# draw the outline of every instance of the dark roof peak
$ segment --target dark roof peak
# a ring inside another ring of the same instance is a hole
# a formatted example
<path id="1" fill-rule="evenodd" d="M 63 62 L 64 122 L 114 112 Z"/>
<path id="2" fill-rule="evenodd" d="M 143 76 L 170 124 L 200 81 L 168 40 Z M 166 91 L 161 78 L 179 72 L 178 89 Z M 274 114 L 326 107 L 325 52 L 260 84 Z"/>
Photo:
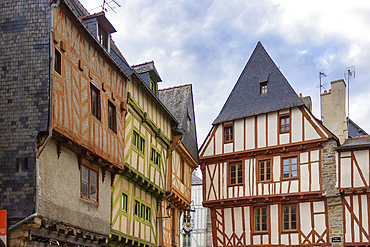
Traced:
<path id="1" fill-rule="evenodd" d="M 222 109 L 220 113 L 213 123 L 216 124 L 224 122 L 243 118 L 251 116 L 275 111 L 289 108 L 297 106 L 304 105 L 303 101 L 299 97 L 288 82 L 274 62 L 266 51 L 261 42 L 258 42 L 252 54 Z M 262 82 L 265 87 L 262 94 Z"/>

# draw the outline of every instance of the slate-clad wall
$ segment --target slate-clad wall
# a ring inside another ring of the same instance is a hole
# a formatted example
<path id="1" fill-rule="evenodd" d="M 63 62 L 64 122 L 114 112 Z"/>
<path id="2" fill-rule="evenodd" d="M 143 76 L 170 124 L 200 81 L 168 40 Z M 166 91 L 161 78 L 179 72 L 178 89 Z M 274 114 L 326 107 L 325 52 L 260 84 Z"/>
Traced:
<path id="1" fill-rule="evenodd" d="M 32 214 L 34 209 L 34 179 L 36 139 L 39 131 L 47 131 L 49 95 L 49 42 L 50 20 L 50 0 L 25 0 L 21 1 L 7 0 L 1 0 L 0 5 L 0 134 L 0 209 L 7 209 L 9 218 L 21 218 Z M 15 173 L 16 160 L 22 161 L 26 158 L 29 166 L 25 172 Z"/>

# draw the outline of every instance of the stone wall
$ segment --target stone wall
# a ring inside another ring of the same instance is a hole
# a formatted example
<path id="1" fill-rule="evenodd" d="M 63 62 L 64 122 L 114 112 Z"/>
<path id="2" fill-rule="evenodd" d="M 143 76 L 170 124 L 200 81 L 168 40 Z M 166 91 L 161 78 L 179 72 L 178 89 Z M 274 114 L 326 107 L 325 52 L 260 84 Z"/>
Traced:
<path id="1" fill-rule="evenodd" d="M 34 181 L 36 138 L 39 133 L 47 130 L 49 97 L 49 42 L 50 20 L 50 0 L 26 0 L 22 1 L 2 0 L 0 4 L 0 105 L 0 199 L 0 209 L 7 209 L 9 218 L 22 218 L 31 214 L 34 209 Z"/>
<path id="2" fill-rule="evenodd" d="M 325 146 L 322 150 L 322 180 L 323 188 L 325 191 L 324 195 L 326 199 L 328 211 L 329 231 L 329 241 L 331 242 L 333 237 L 340 237 L 342 242 L 332 243 L 332 246 L 343 246 L 344 237 L 343 230 L 343 216 L 342 199 L 336 184 L 337 178 L 337 173 L 336 168 L 337 164 L 336 160 L 335 147 L 337 147 L 337 143 L 333 140 L 329 140 L 323 144 Z"/>

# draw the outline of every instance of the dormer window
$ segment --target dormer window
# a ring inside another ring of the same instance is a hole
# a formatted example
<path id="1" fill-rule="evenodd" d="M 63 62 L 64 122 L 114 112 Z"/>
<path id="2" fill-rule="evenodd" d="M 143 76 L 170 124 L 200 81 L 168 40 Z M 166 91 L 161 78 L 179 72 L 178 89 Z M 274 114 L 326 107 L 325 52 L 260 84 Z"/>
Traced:
<path id="1" fill-rule="evenodd" d="M 158 96 L 158 94 L 157 83 L 155 82 L 151 79 L 150 80 L 150 88 L 153 93 Z"/>
<path id="2" fill-rule="evenodd" d="M 260 95 L 268 94 L 267 93 L 267 82 L 264 82 L 260 83 Z"/>
<path id="3" fill-rule="evenodd" d="M 99 25 L 98 30 L 98 39 L 101 44 L 106 48 L 108 49 L 108 32 L 106 31 Z"/>

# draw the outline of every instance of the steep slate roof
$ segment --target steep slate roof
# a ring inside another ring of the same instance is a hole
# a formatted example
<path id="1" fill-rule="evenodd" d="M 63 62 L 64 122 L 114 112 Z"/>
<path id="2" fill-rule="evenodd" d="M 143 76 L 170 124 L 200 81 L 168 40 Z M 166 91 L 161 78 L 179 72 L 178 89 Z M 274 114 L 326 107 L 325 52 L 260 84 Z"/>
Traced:
<path id="1" fill-rule="evenodd" d="M 192 176 L 192 185 L 202 185 L 202 179 L 201 179 L 195 175 L 193 173 Z"/>
<path id="2" fill-rule="evenodd" d="M 197 144 L 196 130 L 194 108 L 192 90 L 191 84 L 181 86 L 158 90 L 158 97 L 169 110 L 173 115 L 179 123 L 178 128 L 185 130 L 183 141 L 184 146 L 196 162 L 199 164 L 199 156 Z M 191 120 L 188 127 L 188 117 Z"/>
<path id="3" fill-rule="evenodd" d="M 304 105 L 302 101 L 298 96 L 266 51 L 259 41 L 232 91 L 218 116 L 213 123 L 214 125 L 220 123 L 232 120 L 239 119 L 259 114 L 266 113 L 289 108 L 297 106 Z M 265 82 L 267 81 L 267 94 L 263 95 L 260 95 L 260 83 Z"/>
<path id="4" fill-rule="evenodd" d="M 353 120 L 349 119 L 349 132 L 348 134 L 350 138 L 352 137 L 368 135 L 368 133 L 355 123 Z M 348 122 L 348 118 L 347 116 L 347 120 Z"/>
<path id="5" fill-rule="evenodd" d="M 368 135 L 364 135 L 366 136 L 360 136 L 349 139 L 348 139 L 340 146 L 335 149 L 338 150 L 355 149 L 358 148 L 370 148 L 370 136 Z"/>

